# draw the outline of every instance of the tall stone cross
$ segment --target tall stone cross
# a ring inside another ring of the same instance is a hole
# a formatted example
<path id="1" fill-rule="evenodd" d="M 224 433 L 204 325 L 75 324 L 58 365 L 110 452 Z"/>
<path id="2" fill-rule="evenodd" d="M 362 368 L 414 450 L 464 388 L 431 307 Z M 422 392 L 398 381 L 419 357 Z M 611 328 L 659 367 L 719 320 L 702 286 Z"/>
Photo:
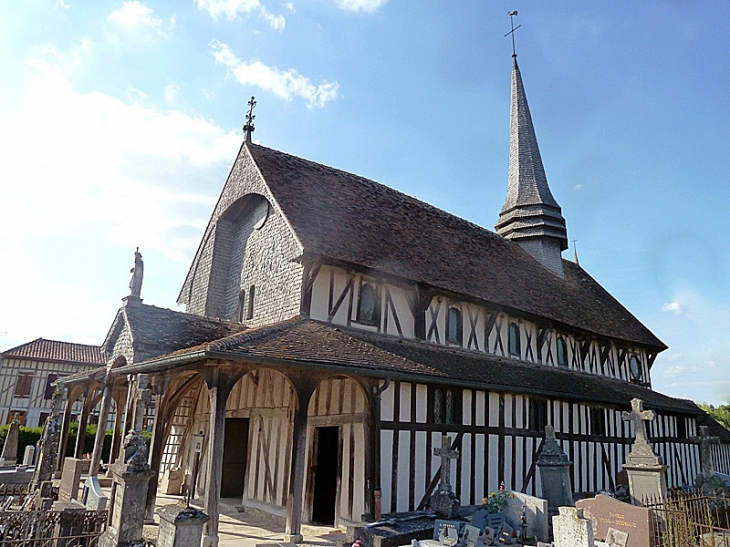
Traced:
<path id="1" fill-rule="evenodd" d="M 439 448 L 434 448 L 434 455 L 441 457 L 441 465 L 440 476 L 439 491 L 444 492 L 450 492 L 451 490 L 450 478 L 451 464 L 451 459 L 459 459 L 459 451 L 451 449 L 451 439 L 446 435 L 442 435 L 442 446 Z"/>
<path id="2" fill-rule="evenodd" d="M 630 413 L 625 411 L 622 414 L 622 419 L 633 423 L 635 435 L 635 444 L 649 445 L 646 429 L 646 422 L 654 420 L 656 416 L 653 410 L 643 410 L 643 401 L 637 398 L 631 400 L 632 411 Z"/>
<path id="3" fill-rule="evenodd" d="M 141 432 L 143 428 L 146 409 L 151 399 L 151 391 L 148 386 L 149 380 L 147 374 L 138 374 L 137 379 L 137 384 L 133 394 L 134 400 L 133 431 L 137 432 Z"/>
<path id="4" fill-rule="evenodd" d="M 719 444 L 719 437 L 715 436 L 710 436 L 708 432 L 708 426 L 700 426 L 700 435 L 699 439 L 700 443 L 700 449 L 701 471 L 704 476 L 714 476 L 715 471 L 711 455 L 710 444 Z"/>

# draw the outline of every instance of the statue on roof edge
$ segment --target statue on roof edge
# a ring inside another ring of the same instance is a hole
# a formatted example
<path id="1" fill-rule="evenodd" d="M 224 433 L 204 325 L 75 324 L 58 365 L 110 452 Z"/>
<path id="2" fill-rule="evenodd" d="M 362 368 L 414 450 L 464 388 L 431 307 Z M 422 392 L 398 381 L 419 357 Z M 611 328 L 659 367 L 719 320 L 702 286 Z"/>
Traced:
<path id="1" fill-rule="evenodd" d="M 129 284 L 130 292 L 130 296 L 140 297 L 143 280 L 144 266 L 141 253 L 140 254 L 138 246 L 135 252 L 135 265 L 129 272 L 133 274 Z"/>

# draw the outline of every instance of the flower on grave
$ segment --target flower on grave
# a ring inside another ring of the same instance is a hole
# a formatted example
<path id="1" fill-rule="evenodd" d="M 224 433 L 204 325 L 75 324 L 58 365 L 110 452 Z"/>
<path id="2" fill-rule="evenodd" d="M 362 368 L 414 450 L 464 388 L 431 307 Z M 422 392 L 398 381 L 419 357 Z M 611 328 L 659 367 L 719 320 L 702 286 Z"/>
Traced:
<path id="1" fill-rule="evenodd" d="M 497 492 L 491 492 L 488 497 L 482 499 L 482 507 L 487 510 L 488 513 L 497 513 L 502 512 L 509 502 L 509 499 L 513 497 L 513 494 L 505 489 L 503 483 Z"/>

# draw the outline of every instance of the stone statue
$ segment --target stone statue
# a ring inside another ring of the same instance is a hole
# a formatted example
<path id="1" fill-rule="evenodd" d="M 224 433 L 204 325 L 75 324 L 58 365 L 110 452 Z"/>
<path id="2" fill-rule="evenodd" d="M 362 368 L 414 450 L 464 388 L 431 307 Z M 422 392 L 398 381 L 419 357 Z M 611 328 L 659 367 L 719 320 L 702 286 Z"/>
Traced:
<path id="1" fill-rule="evenodd" d="M 140 254 L 138 246 L 135 252 L 135 265 L 129 272 L 133 274 L 129 284 L 130 292 L 130 296 L 140 297 L 142 287 L 144 270 L 144 266 L 141 253 Z"/>

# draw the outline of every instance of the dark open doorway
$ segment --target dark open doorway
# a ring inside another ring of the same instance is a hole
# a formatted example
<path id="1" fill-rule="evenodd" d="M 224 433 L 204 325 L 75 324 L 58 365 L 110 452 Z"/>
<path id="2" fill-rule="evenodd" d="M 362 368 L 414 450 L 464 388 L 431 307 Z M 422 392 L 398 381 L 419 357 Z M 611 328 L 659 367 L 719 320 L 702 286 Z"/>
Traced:
<path id="1" fill-rule="evenodd" d="M 248 452 L 249 418 L 225 418 L 225 431 L 221 486 L 221 497 L 233 497 L 242 496 L 243 491 Z"/>
<path id="2" fill-rule="evenodd" d="M 317 444 L 312 513 L 312 523 L 331 525 L 335 524 L 335 515 L 337 495 L 339 443 L 339 427 L 321 427 L 316 429 L 316 440 Z"/>

